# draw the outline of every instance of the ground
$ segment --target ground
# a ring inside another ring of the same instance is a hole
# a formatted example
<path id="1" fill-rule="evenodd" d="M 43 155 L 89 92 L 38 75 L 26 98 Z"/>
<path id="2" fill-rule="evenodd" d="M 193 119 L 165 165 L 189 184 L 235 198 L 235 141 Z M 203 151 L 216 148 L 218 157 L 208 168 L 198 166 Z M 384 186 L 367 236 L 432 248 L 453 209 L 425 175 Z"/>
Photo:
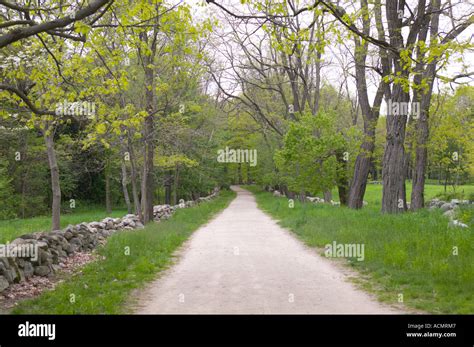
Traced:
<path id="1" fill-rule="evenodd" d="M 232 187 L 238 194 L 236 198 L 228 207 L 209 223 L 196 231 L 181 251 L 177 264 L 149 286 L 144 292 L 139 300 L 137 313 L 316 313 L 363 313 L 376 314 L 401 313 L 402 311 L 380 304 L 372 297 L 356 288 L 349 280 L 349 274 L 334 263 L 320 256 L 313 250 L 305 246 L 288 231 L 283 229 L 272 219 L 258 208 L 254 197 L 250 192 L 238 187 Z"/>

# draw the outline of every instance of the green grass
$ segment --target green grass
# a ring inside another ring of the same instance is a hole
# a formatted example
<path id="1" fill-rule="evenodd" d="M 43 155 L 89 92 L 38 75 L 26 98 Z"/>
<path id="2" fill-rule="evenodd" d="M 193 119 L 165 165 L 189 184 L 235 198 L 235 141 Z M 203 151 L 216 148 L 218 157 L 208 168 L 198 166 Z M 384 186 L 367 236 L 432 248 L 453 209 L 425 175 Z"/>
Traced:
<path id="1" fill-rule="evenodd" d="M 354 259 L 348 259 L 348 264 L 363 274 L 362 278 L 369 278 L 369 281 L 359 281 L 363 287 L 376 293 L 381 301 L 397 304 L 398 294 L 403 293 L 405 305 L 415 309 L 435 313 L 449 313 L 470 314 L 474 313 L 474 228 L 463 229 L 459 228 L 454 229 L 448 228 L 448 221 L 439 210 L 433 211 L 424 210 L 397 215 L 387 215 L 380 212 L 380 199 L 381 187 L 370 185 L 365 198 L 370 205 L 359 211 L 322 204 L 303 204 L 296 201 L 294 208 L 290 208 L 286 198 L 276 198 L 254 186 L 248 187 L 256 196 L 259 206 L 277 219 L 282 226 L 291 230 L 308 245 L 314 247 L 322 247 L 334 241 L 340 244 L 365 244 L 365 260 L 360 262 Z M 426 196 L 437 194 L 437 189 L 429 185 Z M 458 255 L 453 255 L 453 246 L 458 247 Z"/>
<path id="2" fill-rule="evenodd" d="M 4 243 L 24 234 L 43 231 L 51 231 L 51 216 L 41 216 L 25 219 L 20 219 L 0 220 L 0 243 Z M 99 221 L 106 217 L 121 217 L 128 213 L 126 209 L 118 209 L 113 211 L 111 215 L 107 214 L 104 207 L 93 206 L 89 207 L 79 208 L 70 213 L 61 214 L 61 227 L 65 227 L 70 224 L 78 224 L 83 222 Z"/>
<path id="3" fill-rule="evenodd" d="M 222 191 L 218 197 L 209 202 L 203 203 L 195 207 L 179 210 L 168 220 L 158 223 L 151 223 L 141 230 L 118 232 L 110 237 L 106 245 L 98 250 L 99 255 L 106 259 L 88 264 L 83 268 L 82 273 L 71 277 L 51 291 L 45 292 L 37 298 L 21 302 L 11 313 L 18 314 L 117 314 L 127 312 L 126 304 L 129 295 L 132 290 L 155 278 L 157 273 L 165 268 L 170 264 L 173 252 L 200 226 L 207 222 L 214 215 L 226 207 L 235 196 L 235 192 L 227 191 Z M 75 303 L 70 302 L 71 293 L 75 295 Z M 125 255 L 126 246 L 130 248 L 130 255 Z"/>
<path id="4" fill-rule="evenodd" d="M 368 202 L 369 205 L 375 205 L 380 208 L 382 199 L 382 184 L 368 184 L 364 198 L 364 200 Z M 428 201 L 443 194 L 444 194 L 444 186 L 440 185 L 430 184 L 425 184 L 425 201 Z M 474 194 L 474 185 L 464 185 L 456 188 L 456 193 L 462 193 L 465 199 L 468 199 L 470 194 Z M 411 182 L 407 182 L 406 187 L 408 201 L 410 201 L 412 189 Z M 337 188 L 332 190 L 333 200 L 335 201 L 339 201 Z M 447 193 L 453 193 L 453 189 L 450 185 L 447 188 Z M 322 194 L 317 195 L 322 198 Z"/>

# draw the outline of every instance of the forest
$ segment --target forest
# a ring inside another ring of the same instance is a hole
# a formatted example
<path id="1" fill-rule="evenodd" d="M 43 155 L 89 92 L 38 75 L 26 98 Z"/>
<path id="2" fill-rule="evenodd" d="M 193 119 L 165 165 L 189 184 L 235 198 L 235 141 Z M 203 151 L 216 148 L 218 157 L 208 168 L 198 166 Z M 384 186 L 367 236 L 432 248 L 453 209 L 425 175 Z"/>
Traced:
<path id="1" fill-rule="evenodd" d="M 217 313 L 404 314 L 420 313 L 469 314 L 474 313 L 474 51 L 474 4 L 461 0 L 0 0 L 0 313 L 30 314 Z M 4 252 L 30 246 L 38 257 Z M 327 258 L 346 258 L 341 264 Z M 394 329 L 402 324 L 384 324 Z"/>
<path id="2" fill-rule="evenodd" d="M 52 231 L 60 228 L 60 215 L 81 206 L 102 206 L 109 213 L 117 206 L 139 215 L 144 224 L 151 220 L 153 203 L 174 204 L 208 194 L 215 186 L 226 187 L 232 184 L 253 183 L 282 191 L 286 196 L 304 201 L 305 196 L 321 194 L 330 202 L 335 187 L 340 203 L 356 210 L 362 207 L 367 184 L 382 184 L 381 212 L 398 213 L 425 207 L 424 187 L 427 182 L 454 189 L 453 198 L 462 193 L 459 186 L 473 182 L 473 126 L 474 90 L 469 69 L 472 56 L 472 5 L 463 2 L 423 1 L 411 5 L 402 1 L 282 1 L 247 0 L 239 2 L 202 1 L 197 4 L 185 1 L 64 0 L 0 2 L 1 83 L 0 88 L 0 219 L 10 219 L 52 214 Z M 217 154 L 226 148 L 256 150 L 258 165 L 243 162 L 220 165 Z M 411 185 L 411 197 L 405 190 Z"/>

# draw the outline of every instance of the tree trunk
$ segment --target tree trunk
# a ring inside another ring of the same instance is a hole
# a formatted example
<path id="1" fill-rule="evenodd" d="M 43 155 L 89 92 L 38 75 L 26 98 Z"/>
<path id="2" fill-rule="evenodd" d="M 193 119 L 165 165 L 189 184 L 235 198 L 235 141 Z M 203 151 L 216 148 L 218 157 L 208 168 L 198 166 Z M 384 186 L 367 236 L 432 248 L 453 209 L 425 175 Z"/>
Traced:
<path id="1" fill-rule="evenodd" d="M 122 172 L 122 188 L 124 196 L 124 198 L 127 208 L 128 214 L 131 214 L 132 212 L 132 208 L 131 204 L 128 190 L 127 185 L 127 169 L 125 164 L 122 160 L 122 168 L 121 166 Z"/>
<path id="2" fill-rule="evenodd" d="M 239 185 L 243 184 L 242 171 L 242 165 L 240 162 L 238 165 L 238 183 Z"/>
<path id="3" fill-rule="evenodd" d="M 348 200 L 348 206 L 354 209 L 358 209 L 362 208 L 363 204 L 363 199 L 365 194 L 367 182 L 368 175 L 371 164 L 371 156 L 374 150 L 375 132 L 375 128 L 366 134 L 366 140 L 362 143 L 361 148 L 361 153 L 357 156 L 354 168 L 354 172 L 350 188 Z"/>
<path id="4" fill-rule="evenodd" d="M 138 182 L 136 164 L 134 152 L 133 148 L 133 144 L 130 141 L 130 136 L 128 139 L 128 150 L 130 159 L 131 169 L 131 177 L 132 191 L 134 206 L 134 213 L 139 216 L 140 220 L 143 220 L 142 216 L 140 200 L 138 190 L 139 192 L 138 186 L 139 186 Z"/>
<path id="5" fill-rule="evenodd" d="M 172 190 L 171 183 L 172 179 L 171 177 L 171 173 L 168 171 L 165 176 L 165 204 L 171 204 L 171 198 Z"/>
<path id="6" fill-rule="evenodd" d="M 175 169 L 174 182 L 174 193 L 173 197 L 174 205 L 178 204 L 178 197 L 179 179 L 179 169 L 177 165 Z"/>
<path id="7" fill-rule="evenodd" d="M 57 162 L 56 154 L 54 148 L 54 133 L 50 133 L 46 130 L 47 134 L 44 135 L 46 145 L 49 165 L 51 176 L 52 198 L 52 230 L 60 230 L 60 219 L 61 197 L 59 170 Z"/>
<path id="8" fill-rule="evenodd" d="M 340 171 L 338 172 L 337 179 L 337 183 L 339 199 L 341 205 L 347 205 L 348 195 L 348 187 L 347 166 L 347 162 L 344 158 L 344 153 L 342 152 L 338 152 L 337 154 L 336 152 L 336 157 L 341 167 Z"/>
<path id="9" fill-rule="evenodd" d="M 109 170 L 107 167 L 104 171 L 105 177 L 105 183 L 106 211 L 106 212 L 109 216 L 112 212 L 111 198 L 110 193 L 111 195 L 110 188 L 110 177 Z"/>
<path id="10" fill-rule="evenodd" d="M 142 184 L 142 206 L 143 212 L 142 221 L 144 224 L 153 220 L 154 183 L 154 177 L 153 173 L 154 167 L 154 123 L 155 105 L 154 82 L 155 71 L 153 65 L 156 52 L 157 34 L 159 27 L 155 26 L 150 38 L 150 42 L 148 42 L 149 37 L 147 32 L 140 33 L 140 40 L 150 48 L 150 53 L 142 56 L 144 72 L 145 86 L 145 108 L 148 115 L 145 119 L 143 132 L 144 136 L 144 149 L 143 153 L 144 157 Z"/>
<path id="11" fill-rule="evenodd" d="M 366 72 L 366 61 L 368 44 L 355 37 L 355 52 L 354 52 L 356 67 L 356 84 L 358 97 L 364 124 L 364 140 L 362 144 L 354 166 L 354 171 L 349 190 L 349 195 L 347 203 L 349 208 L 358 209 L 362 208 L 373 153 L 375 146 L 375 130 L 383 97 L 387 90 L 387 86 L 382 79 L 379 83 L 372 107 L 370 106 L 367 89 Z M 374 9 L 377 30 L 379 39 L 384 40 L 385 36 L 382 21 L 380 1 L 376 1 Z M 364 33 L 368 35 L 370 32 L 370 22 L 368 12 L 368 2 L 365 0 L 361 0 L 361 8 L 363 15 L 363 27 Z M 389 70 L 389 65 L 386 51 L 380 48 L 383 75 L 387 75 Z"/>
<path id="12" fill-rule="evenodd" d="M 382 171 L 383 188 L 382 205 L 382 211 L 386 213 L 397 213 L 406 211 L 406 198 L 405 181 L 406 177 L 405 164 L 405 150 L 404 146 L 407 116 L 406 110 L 403 110 L 401 106 L 409 102 L 409 95 L 400 82 L 393 85 L 392 92 L 387 97 L 390 103 L 388 109 L 386 122 L 387 126 L 385 151 L 384 153 Z M 403 13 L 404 9 L 402 5 L 403 0 L 399 1 L 390 1 L 386 3 L 386 13 L 390 42 L 392 46 L 400 50 L 405 48 L 401 29 L 402 23 L 398 9 Z M 389 53 L 394 66 L 394 74 L 404 80 L 408 80 L 409 76 L 409 70 L 404 66 L 399 53 L 391 51 Z M 398 105 L 398 112 L 394 112 L 397 110 L 390 105 Z"/>
<path id="13" fill-rule="evenodd" d="M 323 196 L 324 194 L 324 201 L 327 202 L 331 202 L 332 198 L 332 194 L 331 190 L 327 189 L 329 190 L 324 191 Z"/>
<path id="14" fill-rule="evenodd" d="M 386 213 L 397 213 L 406 211 L 406 194 L 405 181 L 406 177 L 405 154 L 404 144 L 405 136 L 405 130 L 407 118 L 407 114 L 399 114 L 395 115 L 388 113 L 386 122 L 387 126 L 386 145 L 383 160 L 382 174 L 383 184 L 382 211 Z M 409 102 L 409 97 L 407 93 L 403 91 L 401 85 L 395 85 L 392 100 L 400 104 Z"/>
<path id="15" fill-rule="evenodd" d="M 421 78 L 428 82 L 428 89 L 421 97 L 420 113 L 420 117 L 416 125 L 416 152 L 413 174 L 411 201 L 410 209 L 416 210 L 424 207 L 424 194 L 425 174 L 427 163 L 427 144 L 429 136 L 429 127 L 428 123 L 430 106 L 434 80 L 436 76 L 436 68 L 437 62 L 435 58 L 426 68 L 420 77 L 420 73 L 423 67 L 422 63 L 417 63 L 417 71 L 419 72 L 414 78 L 416 84 L 421 84 Z M 438 33 L 439 16 L 440 0 L 431 1 L 432 12 L 430 30 L 430 38 L 435 37 Z M 422 53 L 418 47 L 417 55 L 418 61 L 422 61 L 421 57 Z M 421 39 L 425 41 L 428 27 L 422 33 Z M 417 96 L 416 101 L 420 100 Z"/>

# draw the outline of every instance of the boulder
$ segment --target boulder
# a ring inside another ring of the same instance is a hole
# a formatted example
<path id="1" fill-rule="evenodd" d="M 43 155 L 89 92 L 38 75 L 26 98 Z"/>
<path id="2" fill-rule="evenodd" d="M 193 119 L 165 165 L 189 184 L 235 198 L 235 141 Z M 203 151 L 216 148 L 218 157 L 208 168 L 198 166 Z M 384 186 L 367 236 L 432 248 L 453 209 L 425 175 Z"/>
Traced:
<path id="1" fill-rule="evenodd" d="M 448 210 L 442 214 L 444 215 L 442 216 L 448 217 L 451 221 L 455 216 L 455 210 L 453 209 L 449 210 Z"/>
<path id="2" fill-rule="evenodd" d="M 0 275 L 0 292 L 4 291 L 5 289 L 9 287 L 9 282 L 5 277 Z"/>
<path id="3" fill-rule="evenodd" d="M 66 239 L 67 240 L 71 240 L 69 239 L 73 238 L 73 234 L 69 231 L 65 231 L 64 236 Z"/>
<path id="4" fill-rule="evenodd" d="M 34 268 L 30 262 L 25 262 L 25 264 L 23 268 L 24 275 L 26 279 L 28 279 L 33 276 L 34 272 Z"/>
<path id="5" fill-rule="evenodd" d="M 283 195 L 277 190 L 276 189 L 273 193 L 273 196 L 277 197 L 281 197 Z"/>
<path id="6" fill-rule="evenodd" d="M 50 269 L 49 266 L 41 265 L 43 266 L 37 266 L 34 270 L 34 274 L 38 276 L 46 276 L 50 273 Z"/>
<path id="7" fill-rule="evenodd" d="M 452 209 L 454 207 L 449 203 L 445 203 L 439 208 L 444 212 Z"/>
<path id="8" fill-rule="evenodd" d="M 468 228 L 468 225 L 465 224 L 457 220 L 452 220 L 448 225 L 449 227 L 453 227 Z"/>

